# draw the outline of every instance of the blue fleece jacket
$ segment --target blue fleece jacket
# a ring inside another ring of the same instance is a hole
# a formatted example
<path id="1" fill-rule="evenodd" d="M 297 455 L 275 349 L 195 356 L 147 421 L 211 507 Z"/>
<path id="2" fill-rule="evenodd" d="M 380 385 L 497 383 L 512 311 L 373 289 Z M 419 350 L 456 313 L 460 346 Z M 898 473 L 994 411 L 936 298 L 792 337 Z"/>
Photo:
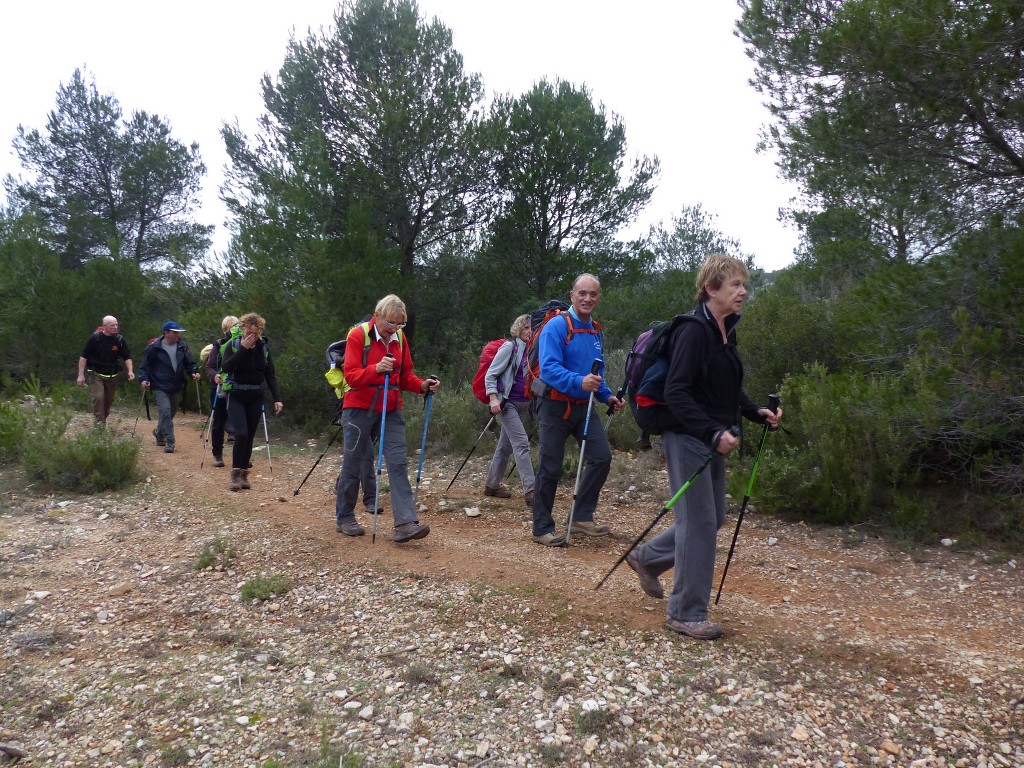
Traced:
<path id="1" fill-rule="evenodd" d="M 602 338 L 601 333 L 596 330 L 593 322 L 584 323 L 580 321 L 574 309 L 569 309 L 575 331 L 569 343 L 565 343 L 568 327 L 567 320 L 561 315 L 550 319 L 541 331 L 538 342 L 538 360 L 541 380 L 551 388 L 571 398 L 582 400 L 589 398 L 590 393 L 582 388 L 582 379 L 590 373 L 595 359 L 602 360 L 597 373 L 603 376 L 604 368 Z M 613 393 L 603 380 L 594 398 L 605 404 Z"/>

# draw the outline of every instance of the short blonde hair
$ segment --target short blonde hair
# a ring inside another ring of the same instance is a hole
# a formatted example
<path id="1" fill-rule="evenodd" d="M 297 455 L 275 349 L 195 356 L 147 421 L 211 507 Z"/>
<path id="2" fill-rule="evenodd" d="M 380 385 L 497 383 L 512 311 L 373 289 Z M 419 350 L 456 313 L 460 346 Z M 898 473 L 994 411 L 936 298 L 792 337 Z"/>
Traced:
<path id="1" fill-rule="evenodd" d="M 233 327 L 239 323 L 239 318 L 232 315 L 228 315 L 223 318 L 221 324 L 221 329 L 224 334 Z"/>
<path id="2" fill-rule="evenodd" d="M 398 315 L 402 316 L 400 322 L 405 322 L 408 316 L 405 303 L 396 295 L 390 294 L 380 299 L 375 308 L 374 315 L 384 320 L 391 319 L 391 316 Z"/>
<path id="3" fill-rule="evenodd" d="M 510 329 L 511 338 L 517 339 L 523 330 L 532 323 L 530 314 L 524 314 L 517 317 L 513 322 Z"/>
<path id="4" fill-rule="evenodd" d="M 243 315 L 237 322 L 244 328 L 254 326 L 258 335 L 262 335 L 266 325 L 266 321 L 261 316 L 254 312 L 250 312 Z"/>
<path id="5" fill-rule="evenodd" d="M 705 260 L 699 269 L 695 281 L 696 290 L 695 299 L 699 301 L 707 301 L 709 295 L 705 287 L 709 285 L 716 291 L 731 277 L 740 275 L 745 282 L 749 277 L 749 270 L 743 262 L 736 258 L 723 253 L 711 253 Z"/>

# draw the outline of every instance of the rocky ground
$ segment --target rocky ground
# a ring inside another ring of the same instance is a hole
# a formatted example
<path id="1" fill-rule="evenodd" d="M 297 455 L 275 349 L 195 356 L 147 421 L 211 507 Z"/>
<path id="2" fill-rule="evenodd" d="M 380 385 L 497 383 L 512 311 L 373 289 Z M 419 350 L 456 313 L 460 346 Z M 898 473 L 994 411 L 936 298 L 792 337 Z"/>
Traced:
<path id="1" fill-rule="evenodd" d="M 625 565 L 597 592 L 593 587 L 665 502 L 667 481 L 654 455 L 617 455 L 599 517 L 614 527 L 614 536 L 555 551 L 530 543 L 528 515 L 521 499 L 485 499 L 480 492 L 488 451 L 482 446 L 449 494 L 444 489 L 462 458 L 429 457 L 419 496 L 431 534 L 403 546 L 390 542 L 391 515 L 381 517 L 376 543 L 335 534 L 331 491 L 340 455 L 333 448 L 297 496 L 293 492 L 327 442 L 274 447 L 272 473 L 263 449 L 254 458 L 253 491 L 229 493 L 226 470 L 204 466 L 198 419 L 179 418 L 178 451 L 165 456 L 144 431 L 142 465 L 147 479 L 127 492 L 94 496 L 40 495 L 9 471 L 0 503 L 0 756 L 28 766 L 617 766 L 1024 766 L 1024 576 L 1011 555 L 940 546 L 905 553 L 860 531 L 808 528 L 749 512 L 721 603 L 712 613 L 728 633 L 715 643 L 688 640 L 663 630 L 664 604 L 644 596 Z M 735 523 L 732 517 L 719 539 L 721 564 Z M 242 599 L 257 588 L 281 590 L 262 599 Z M 559 501 L 567 511 L 572 489 L 570 476 Z"/>

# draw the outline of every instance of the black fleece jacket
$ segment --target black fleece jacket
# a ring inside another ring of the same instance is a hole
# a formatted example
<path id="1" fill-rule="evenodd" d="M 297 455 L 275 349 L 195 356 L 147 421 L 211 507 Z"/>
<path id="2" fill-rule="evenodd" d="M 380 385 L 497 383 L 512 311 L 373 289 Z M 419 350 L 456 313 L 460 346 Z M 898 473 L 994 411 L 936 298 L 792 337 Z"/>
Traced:
<path id="1" fill-rule="evenodd" d="M 665 386 L 666 400 L 673 418 L 680 425 L 671 430 L 693 436 L 712 448 L 715 436 L 722 430 L 740 425 L 740 414 L 753 422 L 764 423 L 764 418 L 757 412 L 758 408 L 743 390 L 743 366 L 737 350 L 735 328 L 741 316 L 732 314 L 725 322 L 727 341 L 723 341 L 717 322 L 704 303 L 699 303 L 693 314 L 701 321 L 680 323 L 670 339 L 669 368 Z"/>

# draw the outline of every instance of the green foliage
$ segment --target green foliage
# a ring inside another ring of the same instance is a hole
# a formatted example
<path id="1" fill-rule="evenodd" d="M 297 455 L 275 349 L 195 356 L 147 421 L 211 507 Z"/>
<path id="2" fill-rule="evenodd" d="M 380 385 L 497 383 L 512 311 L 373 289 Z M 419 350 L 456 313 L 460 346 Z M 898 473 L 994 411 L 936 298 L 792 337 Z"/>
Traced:
<path id="1" fill-rule="evenodd" d="M 65 412 L 57 408 L 44 407 L 31 417 L 22 440 L 22 463 L 31 478 L 48 488 L 89 493 L 120 488 L 136 480 L 136 469 L 140 448 L 136 441 L 126 438 L 116 438 L 100 426 L 68 436 L 66 430 L 71 417 Z"/>
<path id="2" fill-rule="evenodd" d="M 0 402 L 0 464 L 6 464 L 19 460 L 23 437 L 28 429 L 29 418 L 25 411 L 15 404 L 8 402 Z"/>
<path id="3" fill-rule="evenodd" d="M 617 116 L 608 116 L 602 106 L 595 106 L 588 90 L 560 80 L 542 80 L 520 98 L 499 97 L 494 104 L 489 128 L 498 151 L 494 181 L 503 201 L 488 234 L 489 248 L 503 264 L 506 281 L 527 286 L 534 297 L 548 297 L 554 285 L 582 271 L 594 272 L 605 278 L 623 268 L 633 255 L 629 249 L 616 249 L 610 244 L 617 231 L 634 219 L 653 194 L 653 180 L 658 171 L 658 160 L 644 157 L 635 161 L 628 177 L 622 178 L 625 149 L 625 130 Z"/>
<path id="4" fill-rule="evenodd" d="M 266 600 L 278 595 L 284 594 L 290 590 L 292 585 L 291 579 L 283 575 L 261 576 L 248 579 L 241 587 L 241 597 L 243 601 L 248 602 L 255 600 Z"/>
<path id="5" fill-rule="evenodd" d="M 80 267 L 91 258 L 101 256 L 130 259 L 137 267 L 155 264 L 185 266 L 208 247 L 211 227 L 200 226 L 186 217 L 195 209 L 205 171 L 196 144 L 187 147 L 171 137 L 169 125 L 160 117 L 139 111 L 123 122 L 120 105 L 112 95 L 100 95 L 94 82 L 87 85 L 81 71 L 76 69 L 69 83 L 58 88 L 56 109 L 50 112 L 45 133 L 20 126 L 13 145 L 23 166 L 33 174 L 33 181 L 14 186 L 15 196 L 37 213 L 46 224 L 45 242 L 61 255 L 60 263 L 63 268 Z"/>
<path id="6" fill-rule="evenodd" d="M 771 509 L 786 512 L 798 512 L 803 518 L 835 523 L 861 522 L 885 514 L 895 490 L 913 482 L 916 478 L 913 455 L 907 451 L 912 433 L 907 422 L 907 393 L 900 381 L 886 376 L 867 377 L 845 374 L 828 374 L 822 367 L 816 366 L 788 379 L 784 401 L 796 424 L 788 427 L 803 438 L 800 450 L 787 450 L 778 461 L 771 459 L 772 471 L 764 474 L 762 496 Z"/>

